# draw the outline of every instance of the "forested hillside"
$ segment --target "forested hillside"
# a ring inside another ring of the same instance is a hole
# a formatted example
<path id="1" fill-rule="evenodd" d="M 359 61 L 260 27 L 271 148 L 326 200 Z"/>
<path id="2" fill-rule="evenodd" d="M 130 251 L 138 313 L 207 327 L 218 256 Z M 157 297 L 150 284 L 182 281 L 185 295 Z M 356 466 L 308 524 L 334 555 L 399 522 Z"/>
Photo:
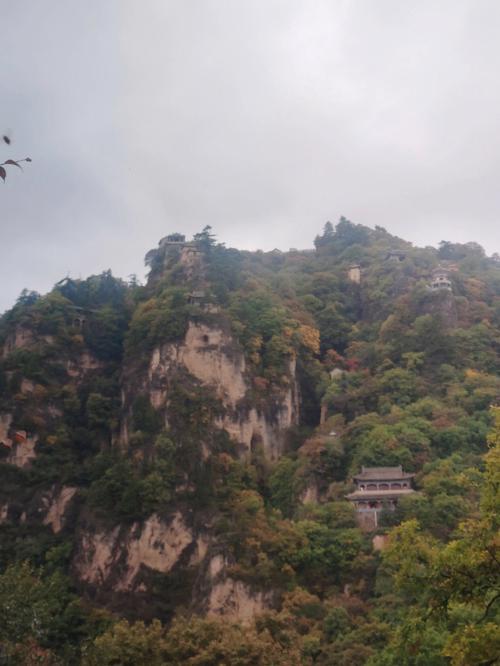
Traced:
<path id="1" fill-rule="evenodd" d="M 480 245 L 442 242 L 438 248 L 418 248 L 378 227 L 371 229 L 342 218 L 335 227 L 328 222 L 310 250 L 251 252 L 225 248 L 207 227 L 188 241 L 179 233 L 171 233 L 146 255 L 148 283 L 118 280 L 109 272 L 83 280 L 64 279 L 46 296 L 25 290 L 0 322 L 0 662 L 11 664 L 172 664 L 394 666 L 486 665 L 500 662 L 500 555 L 498 529 L 500 502 L 500 314 L 500 256 L 487 257 Z M 395 511 L 383 510 L 376 530 L 361 530 L 349 494 L 360 468 L 399 467 L 414 475 L 414 492 L 399 500 Z"/>

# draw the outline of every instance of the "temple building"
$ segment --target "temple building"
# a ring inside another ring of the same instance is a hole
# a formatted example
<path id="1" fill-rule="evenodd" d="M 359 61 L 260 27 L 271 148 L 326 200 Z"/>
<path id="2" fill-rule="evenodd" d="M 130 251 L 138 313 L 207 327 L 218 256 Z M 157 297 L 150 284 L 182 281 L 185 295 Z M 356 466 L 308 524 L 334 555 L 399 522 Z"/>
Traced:
<path id="1" fill-rule="evenodd" d="M 349 266 L 348 273 L 348 279 L 353 282 L 357 284 L 360 284 L 361 280 L 361 266 L 358 264 L 352 264 Z"/>
<path id="2" fill-rule="evenodd" d="M 434 291 L 452 291 L 452 284 L 449 278 L 449 271 L 443 267 L 439 267 L 434 270 L 432 276 L 432 280 L 430 284 L 430 288 Z"/>
<path id="3" fill-rule="evenodd" d="M 353 477 L 357 487 L 355 491 L 346 496 L 348 500 L 354 503 L 356 511 L 356 515 L 359 526 L 364 530 L 369 531 L 377 528 L 380 514 L 383 510 L 394 511 L 400 498 L 415 492 L 411 486 L 412 479 L 414 474 L 404 472 L 401 465 L 396 467 L 362 467 L 361 473 Z"/>
<path id="4" fill-rule="evenodd" d="M 189 294 L 188 299 L 189 304 L 198 306 L 202 306 L 201 305 L 206 297 L 206 295 L 205 291 L 200 289 L 201 290 L 194 290 Z"/>
<path id="5" fill-rule="evenodd" d="M 385 258 L 387 261 L 391 261 L 395 263 L 399 263 L 403 261 L 406 257 L 406 254 L 402 252 L 398 251 L 389 251 Z"/>

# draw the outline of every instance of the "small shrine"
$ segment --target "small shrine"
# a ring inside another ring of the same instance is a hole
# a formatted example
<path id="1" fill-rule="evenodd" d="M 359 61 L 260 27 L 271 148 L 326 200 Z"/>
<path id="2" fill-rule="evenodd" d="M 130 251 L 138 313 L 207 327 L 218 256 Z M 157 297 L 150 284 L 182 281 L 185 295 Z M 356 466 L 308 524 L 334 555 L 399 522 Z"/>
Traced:
<path id="1" fill-rule="evenodd" d="M 411 485 L 414 474 L 404 472 L 401 465 L 396 467 L 362 467 L 361 473 L 352 478 L 357 487 L 355 491 L 346 496 L 348 500 L 354 503 L 359 526 L 366 531 L 371 531 L 378 527 L 379 516 L 382 511 L 395 511 L 399 498 L 415 493 Z"/>
<path id="2" fill-rule="evenodd" d="M 185 235 L 178 233 L 173 233 L 162 238 L 159 242 L 159 246 L 162 247 L 169 245 L 170 246 L 182 246 L 187 245 Z"/>
<path id="3" fill-rule="evenodd" d="M 403 261 L 406 257 L 406 254 L 402 252 L 398 251 L 391 251 L 385 256 L 386 261 L 391 261 L 395 263 L 399 263 Z"/>
<path id="4" fill-rule="evenodd" d="M 206 296 L 206 294 L 204 290 L 198 289 L 200 290 L 194 290 L 189 294 L 188 299 L 188 303 L 192 305 L 201 306 Z"/>
<path id="5" fill-rule="evenodd" d="M 352 264 L 349 266 L 348 273 L 348 279 L 353 282 L 357 284 L 360 284 L 361 280 L 361 266 L 358 264 Z"/>
<path id="6" fill-rule="evenodd" d="M 431 290 L 436 291 L 452 291 L 452 284 L 449 278 L 449 271 L 443 267 L 439 267 L 433 271 L 432 278 L 430 285 Z"/>

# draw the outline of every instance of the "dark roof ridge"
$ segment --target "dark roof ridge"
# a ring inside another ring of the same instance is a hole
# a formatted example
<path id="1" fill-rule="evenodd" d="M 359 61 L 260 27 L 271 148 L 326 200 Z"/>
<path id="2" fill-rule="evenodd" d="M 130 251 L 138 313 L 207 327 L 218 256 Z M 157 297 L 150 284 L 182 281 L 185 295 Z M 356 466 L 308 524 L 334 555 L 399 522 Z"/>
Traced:
<path id="1" fill-rule="evenodd" d="M 360 473 L 354 475 L 353 479 L 387 479 L 410 478 L 415 474 L 404 472 L 401 464 L 400 466 L 386 467 L 368 467 L 362 466 Z"/>

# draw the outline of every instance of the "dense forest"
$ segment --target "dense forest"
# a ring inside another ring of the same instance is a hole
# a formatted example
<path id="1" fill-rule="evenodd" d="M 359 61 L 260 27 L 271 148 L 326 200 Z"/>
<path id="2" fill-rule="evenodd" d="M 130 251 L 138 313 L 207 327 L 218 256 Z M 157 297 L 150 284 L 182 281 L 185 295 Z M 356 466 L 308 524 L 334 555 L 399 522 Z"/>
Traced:
<path id="1" fill-rule="evenodd" d="M 418 248 L 378 227 L 373 229 L 342 219 L 334 226 L 328 222 L 310 250 L 239 251 L 218 242 L 208 226 L 190 240 L 173 232 L 146 255 L 147 284 L 115 278 L 110 271 L 84 280 L 65 278 L 44 296 L 25 290 L 0 324 L 0 664 L 193 665 L 478 666 L 500 663 L 500 256 L 488 257 L 477 243 L 440 242 L 439 248 Z M 363 467 L 400 467 L 413 475 L 414 492 L 400 499 L 395 510 L 382 510 L 375 530 L 361 529 L 349 495 L 354 477 Z"/>

